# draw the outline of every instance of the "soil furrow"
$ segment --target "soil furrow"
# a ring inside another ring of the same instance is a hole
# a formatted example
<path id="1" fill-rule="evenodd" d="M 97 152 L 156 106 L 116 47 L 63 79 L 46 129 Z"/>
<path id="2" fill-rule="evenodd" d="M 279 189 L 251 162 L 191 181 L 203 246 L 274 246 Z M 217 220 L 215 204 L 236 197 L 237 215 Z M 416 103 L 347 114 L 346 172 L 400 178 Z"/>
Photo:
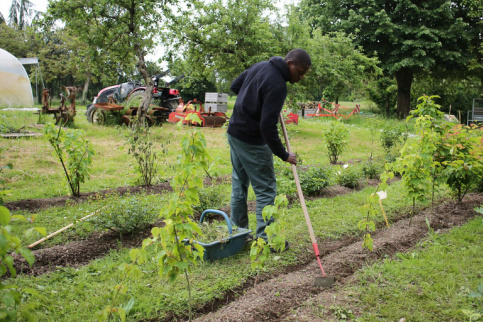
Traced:
<path id="1" fill-rule="evenodd" d="M 404 252 L 414 246 L 427 235 L 428 229 L 426 219 L 428 219 L 432 228 L 438 232 L 443 232 L 443 230 L 464 224 L 477 214 L 473 208 L 482 204 L 483 200 L 483 195 L 477 194 L 467 197 L 463 203 L 456 204 L 452 202 L 438 205 L 434 210 L 428 209 L 414 216 L 410 227 L 408 218 L 400 220 L 387 228 L 380 229 L 372 236 L 374 240 L 374 251 L 370 252 L 362 249 L 360 240 L 327 255 L 322 258 L 324 269 L 331 274 L 336 276 L 336 286 L 343 285 L 354 272 L 364 266 L 372 263 L 376 260 L 400 252 Z M 305 321 L 326 320 L 313 314 L 309 307 L 304 311 L 299 307 L 316 297 L 326 297 L 334 293 L 333 289 L 318 288 L 313 286 L 314 278 L 321 275 L 320 269 L 314 258 L 308 265 L 296 271 L 269 279 L 246 290 L 245 294 L 216 311 L 198 317 L 195 321 L 266 321 L 289 320 Z"/>

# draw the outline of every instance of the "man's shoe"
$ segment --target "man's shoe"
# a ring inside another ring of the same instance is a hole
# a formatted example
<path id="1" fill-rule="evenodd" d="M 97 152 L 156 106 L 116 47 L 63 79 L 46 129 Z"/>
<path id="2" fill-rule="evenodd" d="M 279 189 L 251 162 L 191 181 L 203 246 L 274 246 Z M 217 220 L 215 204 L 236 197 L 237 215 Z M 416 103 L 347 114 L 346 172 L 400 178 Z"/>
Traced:
<path id="1" fill-rule="evenodd" d="M 249 233 L 248 233 L 246 237 L 246 243 L 251 243 L 254 239 L 253 234 Z"/>
<path id="2" fill-rule="evenodd" d="M 286 251 L 290 248 L 290 245 L 288 241 L 285 241 L 285 247 L 282 251 L 278 251 L 271 247 L 270 248 L 270 252 L 273 253 L 278 253 Z"/>

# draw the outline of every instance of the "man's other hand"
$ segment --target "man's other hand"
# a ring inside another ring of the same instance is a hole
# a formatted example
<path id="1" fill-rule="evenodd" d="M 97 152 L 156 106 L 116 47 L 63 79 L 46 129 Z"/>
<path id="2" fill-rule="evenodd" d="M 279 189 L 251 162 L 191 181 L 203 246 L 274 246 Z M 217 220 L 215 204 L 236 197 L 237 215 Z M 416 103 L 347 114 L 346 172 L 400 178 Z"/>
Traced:
<path id="1" fill-rule="evenodd" d="M 289 152 L 289 156 L 285 162 L 287 162 L 291 164 L 296 165 L 297 163 L 297 159 L 295 153 Z"/>

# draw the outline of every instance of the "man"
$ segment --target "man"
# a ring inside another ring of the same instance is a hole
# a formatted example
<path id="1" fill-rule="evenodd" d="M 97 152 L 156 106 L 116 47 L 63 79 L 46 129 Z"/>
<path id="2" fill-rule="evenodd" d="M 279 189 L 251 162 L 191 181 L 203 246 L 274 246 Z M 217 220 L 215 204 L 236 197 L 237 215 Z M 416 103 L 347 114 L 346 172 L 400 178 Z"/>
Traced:
<path id="1" fill-rule="evenodd" d="M 287 163 L 296 165 L 297 161 L 294 153 L 287 152 L 278 135 L 277 123 L 287 94 L 287 87 L 286 82 L 293 84 L 299 82 L 308 71 L 311 65 L 311 59 L 308 53 L 302 49 L 294 49 L 284 57 L 273 57 L 268 61 L 259 62 L 246 70 L 235 79 L 231 85 L 231 90 L 238 95 L 227 131 L 232 167 L 231 222 L 241 228 L 248 228 L 247 196 L 250 183 L 256 195 L 256 216 L 257 220 L 256 237 L 268 240 L 264 228 L 272 222 L 265 222 L 262 215 L 263 208 L 268 205 L 273 205 L 276 195 L 276 181 L 273 164 L 273 153 Z"/>

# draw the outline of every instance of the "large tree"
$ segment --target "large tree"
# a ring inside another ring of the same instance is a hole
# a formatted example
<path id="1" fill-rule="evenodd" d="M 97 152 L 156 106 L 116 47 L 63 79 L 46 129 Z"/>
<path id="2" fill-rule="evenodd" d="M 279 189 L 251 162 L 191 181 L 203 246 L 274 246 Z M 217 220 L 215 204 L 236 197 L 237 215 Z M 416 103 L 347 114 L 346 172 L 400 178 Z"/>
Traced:
<path id="1" fill-rule="evenodd" d="M 214 75 L 218 82 L 219 87 L 226 89 L 226 85 L 245 69 L 255 63 L 269 58 L 274 55 L 281 55 L 279 44 L 273 41 L 274 35 L 268 14 L 274 8 L 268 0 L 214 0 L 209 2 L 199 1 L 194 1 L 193 5 L 175 19 L 169 28 L 177 37 L 169 33 L 165 34 L 165 44 L 170 44 L 169 49 L 171 60 L 183 60 L 188 69 L 191 76 L 200 77 L 204 79 L 211 79 Z"/>
<path id="2" fill-rule="evenodd" d="M 147 71 L 145 60 L 146 54 L 154 48 L 157 36 L 160 32 L 160 25 L 171 12 L 167 6 L 177 2 L 176 0 L 166 0 L 162 1 L 152 0 L 54 0 L 50 2 L 48 11 L 54 18 L 61 19 L 70 30 L 74 31 L 79 38 L 91 51 L 93 58 L 101 57 L 115 62 L 122 66 L 126 63 L 130 64 L 133 56 L 137 57 L 138 68 L 147 86 L 142 104 L 142 115 L 146 112 L 152 97 L 153 81 Z"/>
<path id="3" fill-rule="evenodd" d="M 331 0 L 327 1 L 313 0 L 303 0 L 303 5 L 307 10 L 307 15 L 314 26 L 321 26 L 326 30 L 342 30 L 353 35 L 355 42 L 361 45 L 367 55 L 377 55 L 386 74 L 396 77 L 398 90 L 397 107 L 399 116 L 407 116 L 410 110 L 410 93 L 413 76 L 420 71 L 427 69 L 450 69 L 464 66 L 468 58 L 467 53 L 469 38 L 466 32 L 467 25 L 462 18 L 457 17 L 452 1 L 442 0 L 424 0 L 420 1 L 400 0 Z"/>
<path id="4" fill-rule="evenodd" d="M 32 9 L 33 5 L 31 1 L 27 0 L 13 0 L 10 8 L 9 15 L 10 24 L 15 26 L 22 30 L 28 25 L 28 18 L 34 14 L 35 14 L 35 10 Z"/>

